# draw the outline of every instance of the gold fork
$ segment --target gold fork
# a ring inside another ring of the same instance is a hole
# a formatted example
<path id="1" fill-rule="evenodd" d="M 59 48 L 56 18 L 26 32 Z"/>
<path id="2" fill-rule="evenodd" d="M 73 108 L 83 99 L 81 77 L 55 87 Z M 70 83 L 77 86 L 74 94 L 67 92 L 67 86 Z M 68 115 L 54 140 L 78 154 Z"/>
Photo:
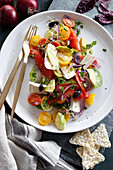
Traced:
<path id="1" fill-rule="evenodd" d="M 11 120 L 12 120 L 16 106 L 20 92 L 22 84 L 24 77 L 25 72 L 28 60 L 28 58 L 30 50 L 29 43 L 31 39 L 32 36 L 36 35 L 37 29 L 37 28 L 35 25 L 34 27 L 32 26 L 31 25 L 24 39 L 23 45 L 22 47 L 24 55 L 23 63 L 22 66 L 19 76 L 17 83 L 17 84 L 14 96 L 11 115 Z"/>

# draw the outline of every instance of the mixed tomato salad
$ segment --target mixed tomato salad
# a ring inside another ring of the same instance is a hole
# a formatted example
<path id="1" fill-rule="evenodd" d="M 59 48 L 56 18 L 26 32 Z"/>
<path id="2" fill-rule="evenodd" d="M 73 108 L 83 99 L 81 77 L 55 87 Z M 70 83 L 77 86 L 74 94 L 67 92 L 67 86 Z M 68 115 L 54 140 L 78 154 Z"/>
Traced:
<path id="1" fill-rule="evenodd" d="M 29 83 L 30 89 L 30 94 L 28 98 L 29 104 L 43 110 L 39 115 L 38 120 L 40 124 L 44 126 L 48 124 L 53 121 L 59 130 L 64 130 L 67 122 L 71 119 L 75 120 L 82 115 L 85 108 L 86 110 L 85 102 L 90 106 L 92 105 L 94 100 L 95 94 L 90 91 L 93 88 L 99 88 L 102 84 L 102 77 L 99 70 L 101 67 L 98 63 L 97 59 L 93 55 L 93 47 L 98 42 L 94 41 L 89 43 L 84 37 L 78 38 L 80 31 L 84 26 L 84 24 L 77 20 L 75 21 L 71 18 L 66 15 L 62 17 L 62 21 L 55 20 L 49 20 L 48 25 L 48 29 L 45 33 L 44 37 L 42 38 L 38 35 L 32 37 L 30 43 L 30 52 L 29 56 L 35 60 L 35 64 L 32 69 L 30 73 L 30 79 Z M 49 112 L 53 107 L 57 110 L 51 115 Z"/>

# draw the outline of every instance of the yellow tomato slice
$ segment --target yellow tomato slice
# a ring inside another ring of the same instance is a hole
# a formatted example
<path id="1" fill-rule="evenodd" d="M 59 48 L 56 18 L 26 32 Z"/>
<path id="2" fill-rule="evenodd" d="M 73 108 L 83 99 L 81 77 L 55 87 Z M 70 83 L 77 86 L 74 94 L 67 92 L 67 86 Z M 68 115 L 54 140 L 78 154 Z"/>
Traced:
<path id="1" fill-rule="evenodd" d="M 47 96 L 44 96 L 41 100 L 41 105 L 42 109 L 46 111 L 50 111 L 52 109 L 52 105 L 47 104 Z"/>
<path id="2" fill-rule="evenodd" d="M 72 58 L 71 52 L 63 51 L 61 51 L 57 53 L 57 56 L 60 64 L 63 65 L 67 65 L 71 62 Z"/>
<path id="3" fill-rule="evenodd" d="M 44 126 L 49 124 L 51 121 L 51 114 L 50 114 L 47 112 L 41 112 L 39 115 L 38 119 L 40 124 Z"/>
<path id="4" fill-rule="evenodd" d="M 66 26 L 62 27 L 59 28 L 60 40 L 67 40 L 69 38 L 70 34 L 70 29 Z"/>
<path id="5" fill-rule="evenodd" d="M 89 95 L 89 96 L 86 100 L 87 103 L 91 106 L 93 103 L 95 95 L 94 93 L 90 94 Z"/>
<path id="6" fill-rule="evenodd" d="M 36 35 L 32 37 L 30 43 L 30 45 L 37 46 L 38 46 L 38 43 L 41 38 L 39 35 Z"/>
<path id="7" fill-rule="evenodd" d="M 55 75 L 58 77 L 62 77 L 63 75 L 61 71 L 60 70 L 60 69 L 56 70 L 53 70 Z"/>

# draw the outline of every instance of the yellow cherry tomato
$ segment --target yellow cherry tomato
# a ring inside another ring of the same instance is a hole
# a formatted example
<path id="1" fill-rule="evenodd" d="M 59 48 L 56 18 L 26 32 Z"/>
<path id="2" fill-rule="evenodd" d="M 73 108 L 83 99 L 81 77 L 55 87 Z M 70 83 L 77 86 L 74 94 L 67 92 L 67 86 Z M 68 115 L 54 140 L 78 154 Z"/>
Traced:
<path id="1" fill-rule="evenodd" d="M 40 124 L 44 126 L 49 124 L 51 121 L 51 114 L 50 114 L 47 112 L 41 112 L 39 115 L 38 119 Z"/>
<path id="2" fill-rule="evenodd" d="M 37 46 L 38 46 L 38 43 L 41 38 L 39 35 L 36 35 L 32 37 L 30 41 L 30 45 Z"/>
<path id="3" fill-rule="evenodd" d="M 60 64 L 63 65 L 67 65 L 71 62 L 72 58 L 72 56 L 71 52 L 63 51 L 61 51 L 57 53 L 57 57 L 59 61 Z"/>
<path id="4" fill-rule="evenodd" d="M 94 93 L 90 94 L 89 95 L 89 96 L 86 100 L 87 103 L 91 106 L 93 103 L 95 95 Z"/>
<path id="5" fill-rule="evenodd" d="M 60 40 L 67 40 L 69 38 L 70 34 L 70 29 L 66 26 L 61 27 L 59 28 Z"/>
<path id="6" fill-rule="evenodd" d="M 44 96 L 41 100 L 41 105 L 42 109 L 46 111 L 50 111 L 52 109 L 52 105 L 47 104 L 47 96 Z"/>
<path id="7" fill-rule="evenodd" d="M 56 70 L 53 70 L 55 75 L 58 77 L 62 77 L 63 75 L 61 71 L 60 70 L 60 69 Z"/>

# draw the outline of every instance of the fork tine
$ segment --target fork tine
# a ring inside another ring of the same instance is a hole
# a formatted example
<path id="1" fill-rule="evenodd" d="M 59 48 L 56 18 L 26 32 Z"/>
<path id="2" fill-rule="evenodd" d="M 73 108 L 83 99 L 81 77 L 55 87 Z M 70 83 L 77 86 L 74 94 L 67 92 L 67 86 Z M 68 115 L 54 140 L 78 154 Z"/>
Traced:
<path id="1" fill-rule="evenodd" d="M 32 26 L 31 24 L 28 30 L 24 39 L 25 41 L 29 36 L 30 31 L 31 33 Z"/>
<path id="2" fill-rule="evenodd" d="M 27 36 L 27 39 L 29 42 L 31 38 L 35 35 L 36 35 L 38 27 L 34 26 L 33 28 L 32 26 L 32 32 L 31 30 L 28 38 Z"/>

